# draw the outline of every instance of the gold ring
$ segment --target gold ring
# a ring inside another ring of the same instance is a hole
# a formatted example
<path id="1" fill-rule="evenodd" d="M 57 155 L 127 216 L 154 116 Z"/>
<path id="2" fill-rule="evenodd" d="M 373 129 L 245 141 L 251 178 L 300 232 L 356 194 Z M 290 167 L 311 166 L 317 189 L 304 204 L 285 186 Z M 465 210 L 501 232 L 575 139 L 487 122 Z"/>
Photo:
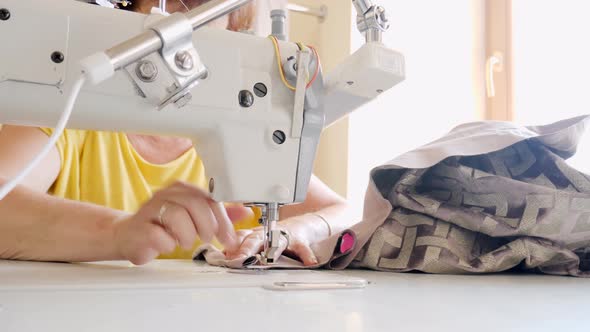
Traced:
<path id="1" fill-rule="evenodd" d="M 166 227 L 165 222 L 163 217 L 168 208 L 168 206 L 167 202 L 164 202 L 161 207 L 159 211 L 158 218 L 158 222 L 164 227 Z"/>

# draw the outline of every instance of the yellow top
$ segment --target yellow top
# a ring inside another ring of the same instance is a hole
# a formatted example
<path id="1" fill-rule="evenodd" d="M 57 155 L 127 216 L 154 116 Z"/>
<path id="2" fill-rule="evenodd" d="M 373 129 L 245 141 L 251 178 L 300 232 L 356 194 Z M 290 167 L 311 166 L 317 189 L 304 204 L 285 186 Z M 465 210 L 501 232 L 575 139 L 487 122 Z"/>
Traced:
<path id="1" fill-rule="evenodd" d="M 49 191 L 52 195 L 68 199 L 92 203 L 128 212 L 133 213 L 157 191 L 178 180 L 190 183 L 205 189 L 207 182 L 202 162 L 194 149 L 190 149 L 177 159 L 166 164 L 152 164 L 141 157 L 133 147 L 124 133 L 76 130 L 66 130 L 57 143 L 57 147 L 61 160 L 61 167 L 59 175 Z M 201 244 L 198 240 L 191 252 L 178 248 L 172 253 L 159 257 L 162 258 L 191 258 L 192 252 Z M 258 225 L 253 219 L 239 222 L 235 224 L 236 229 L 251 228 Z M 51 135 L 52 129 L 41 128 L 46 134 Z"/>

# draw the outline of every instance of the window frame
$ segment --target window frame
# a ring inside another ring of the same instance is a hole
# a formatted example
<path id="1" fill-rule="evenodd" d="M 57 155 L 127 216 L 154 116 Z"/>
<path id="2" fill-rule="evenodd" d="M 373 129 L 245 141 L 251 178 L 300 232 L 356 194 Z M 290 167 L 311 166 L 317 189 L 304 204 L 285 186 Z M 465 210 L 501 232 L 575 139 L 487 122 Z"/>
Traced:
<path id="1" fill-rule="evenodd" d="M 514 120 L 513 97 L 513 61 L 512 32 L 512 0 L 486 0 L 485 10 L 486 22 L 485 42 L 486 66 L 485 70 L 488 71 L 488 64 L 491 58 L 496 55 L 501 55 L 501 60 L 493 72 L 493 79 L 495 94 L 493 97 L 486 94 L 486 109 L 485 116 L 486 120 L 510 121 Z M 490 80 L 486 79 L 486 88 L 491 84 Z"/>

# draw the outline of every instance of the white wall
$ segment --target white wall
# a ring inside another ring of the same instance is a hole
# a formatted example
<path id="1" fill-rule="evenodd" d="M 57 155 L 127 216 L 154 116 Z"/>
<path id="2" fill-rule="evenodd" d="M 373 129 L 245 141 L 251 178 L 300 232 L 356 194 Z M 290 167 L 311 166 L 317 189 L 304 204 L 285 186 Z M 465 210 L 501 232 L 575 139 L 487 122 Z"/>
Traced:
<path id="1" fill-rule="evenodd" d="M 584 0 L 518 0 L 513 2 L 514 104 L 516 122 L 524 124 L 544 124 L 578 115 L 590 113 L 590 46 L 588 42 L 590 27 L 590 1 Z M 590 174 L 590 135 L 586 134 L 583 140 L 578 153 L 569 163 L 575 167 Z"/>
<path id="2" fill-rule="evenodd" d="M 484 57 L 483 30 L 483 0 L 455 0 L 451 1 L 429 0 L 391 0 L 381 2 L 389 12 L 393 25 L 383 40 L 387 45 L 402 52 L 406 58 L 408 79 L 350 117 L 349 130 L 349 182 L 348 198 L 356 206 L 358 216 L 361 210 L 370 169 L 408 150 L 426 143 L 444 134 L 457 124 L 478 119 L 483 112 L 484 107 L 482 74 Z M 359 47 L 363 41 L 357 32 L 353 38 L 353 46 Z"/>

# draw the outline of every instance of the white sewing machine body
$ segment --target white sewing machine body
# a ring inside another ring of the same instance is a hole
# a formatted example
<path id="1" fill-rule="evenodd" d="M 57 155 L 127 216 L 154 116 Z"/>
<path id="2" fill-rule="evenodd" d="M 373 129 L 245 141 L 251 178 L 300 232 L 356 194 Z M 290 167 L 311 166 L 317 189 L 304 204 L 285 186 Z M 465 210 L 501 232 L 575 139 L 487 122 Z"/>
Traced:
<path id="1" fill-rule="evenodd" d="M 288 203 L 294 200 L 300 139 L 288 139 L 280 146 L 273 142 L 273 132 L 278 129 L 290 134 L 293 94 L 280 83 L 271 40 L 205 27 L 194 32 L 194 43 L 210 72 L 209 76 L 192 89 L 193 98 L 189 105 L 181 109 L 172 104 L 161 110 L 150 100 L 139 95 L 124 69 L 117 72 L 114 77 L 96 86 L 86 85 L 78 99 L 68 127 L 82 129 L 131 132 L 159 135 L 187 136 L 193 139 L 202 158 L 209 176 L 215 180 L 213 195 L 222 200 Z M 11 47 L 8 58 L 15 61 L 9 68 L 2 66 L 3 76 L 7 80 L 0 84 L 2 123 L 53 127 L 64 103 L 64 97 L 77 73 L 81 71 L 80 60 L 93 53 L 104 50 L 145 30 L 146 16 L 67 0 L 53 1 L 46 6 L 44 1 L 1 1 L 0 6 L 11 8 L 15 29 L 0 29 L 1 39 L 5 40 L 18 29 L 28 28 L 28 32 L 11 38 L 19 41 L 23 47 Z M 268 87 L 268 96 L 256 99 L 250 108 L 239 107 L 238 94 L 242 89 L 252 91 L 255 84 L 261 82 Z M 52 63 L 50 56 L 53 51 L 62 51 L 66 57 L 62 64 Z M 16 23 L 21 14 L 39 23 L 22 26 Z M 34 46 L 31 41 L 53 39 L 51 45 Z M 283 44 L 284 52 L 294 52 L 292 44 Z M 30 13 L 39 13 L 33 19 Z"/>
<path id="2" fill-rule="evenodd" d="M 337 81 L 324 80 L 321 72 L 312 89 L 317 97 L 315 101 L 306 100 L 305 115 L 294 115 L 295 95 L 281 81 L 272 42 L 268 39 L 247 34 L 203 27 L 194 32 L 193 43 L 208 71 L 208 76 L 191 89 L 192 99 L 183 109 L 171 104 L 158 111 L 157 102 L 138 93 L 137 86 L 130 81 L 128 72 L 120 70 L 111 78 L 96 86 L 86 85 L 79 97 L 69 122 L 68 128 L 130 132 L 160 135 L 186 136 L 192 138 L 212 181 L 214 198 L 222 201 L 291 203 L 301 201 L 305 196 L 321 128 L 325 127 L 324 116 L 331 123 L 377 95 L 376 90 L 386 90 L 403 79 L 403 56 L 376 43 L 369 46 L 354 65 L 372 57 L 381 63 L 367 62 L 368 70 L 377 65 L 384 75 L 375 76 L 373 71 L 364 81 L 357 77 L 345 78 L 347 70 L 355 75 L 365 69 L 351 66 L 335 69 Z M 0 123 L 53 127 L 63 107 L 64 99 L 81 67 L 80 60 L 96 52 L 103 51 L 144 31 L 148 23 L 144 15 L 85 4 L 70 0 L 41 1 L 27 0 L 0 0 L 0 7 L 10 9 L 11 19 L 0 22 L 0 38 L 8 47 L 3 48 L 0 69 Z M 237 98 L 241 90 L 253 91 L 256 83 L 263 83 L 268 91 L 265 97 L 255 96 L 251 107 L 241 107 Z M 280 42 L 283 59 L 296 55 L 298 49 L 294 43 Z M 278 130 L 285 134 L 285 143 L 277 144 L 273 139 L 273 133 Z M 54 63 L 50 55 L 56 51 L 64 54 L 63 63 Z M 293 132 L 295 121 L 305 121 L 305 131 Z M 342 96 L 347 95 L 346 88 L 356 104 L 343 104 Z M 370 96 L 361 87 L 380 84 Z M 345 83 L 351 79 L 355 80 L 354 88 Z"/>
<path id="3" fill-rule="evenodd" d="M 68 128 L 190 137 L 200 154 L 209 178 L 209 192 L 214 200 L 254 204 L 262 207 L 261 223 L 265 225 L 265 253 L 271 256 L 278 246 L 279 230 L 273 230 L 281 205 L 302 202 L 305 198 L 322 129 L 390 88 L 404 79 L 404 57 L 380 43 L 381 32 L 388 28 L 384 9 L 373 5 L 370 0 L 352 0 L 359 13 L 359 29 L 366 32 L 368 43 L 324 78 L 317 53 L 306 46 L 203 26 L 252 0 L 212 0 L 184 14 L 146 16 L 69 0 L 0 0 L 0 41 L 13 47 L 3 49 L 0 67 L 0 123 L 58 128 L 57 133 L 64 128 L 69 115 Z M 11 181 L 0 188 L 0 199 L 9 192 L 42 157 L 57 138 L 55 133 L 40 154 Z M 84 87 L 85 80 L 93 85 Z"/>

